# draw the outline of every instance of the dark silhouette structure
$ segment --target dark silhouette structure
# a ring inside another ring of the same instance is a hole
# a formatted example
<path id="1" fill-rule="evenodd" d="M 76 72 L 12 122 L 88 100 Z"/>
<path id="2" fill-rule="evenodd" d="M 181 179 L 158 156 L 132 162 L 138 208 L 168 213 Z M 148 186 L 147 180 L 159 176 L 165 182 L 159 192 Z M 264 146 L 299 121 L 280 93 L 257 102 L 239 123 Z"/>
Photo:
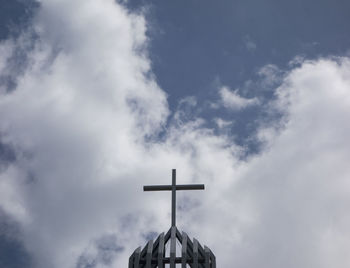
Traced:
<path id="1" fill-rule="evenodd" d="M 180 233 L 176 226 L 176 191 L 181 190 L 204 190 L 204 185 L 202 184 L 176 185 L 176 170 L 172 169 L 172 185 L 166 185 L 144 186 L 144 191 L 172 191 L 172 212 L 171 227 L 166 234 L 161 233 L 155 241 L 150 240 L 141 251 L 141 247 L 137 248 L 129 258 L 129 268 L 154 268 L 158 267 L 163 268 L 166 266 L 171 268 L 175 268 L 177 264 L 181 264 L 182 268 L 188 267 L 195 268 L 216 268 L 216 262 L 215 257 L 211 250 L 207 246 L 202 247 L 200 243 L 194 238 L 192 242 L 185 232 Z M 176 246 L 177 240 L 181 246 L 181 257 L 177 257 Z M 170 248 L 170 252 L 166 252 L 166 248 Z M 170 247 L 166 246 L 170 243 Z"/>

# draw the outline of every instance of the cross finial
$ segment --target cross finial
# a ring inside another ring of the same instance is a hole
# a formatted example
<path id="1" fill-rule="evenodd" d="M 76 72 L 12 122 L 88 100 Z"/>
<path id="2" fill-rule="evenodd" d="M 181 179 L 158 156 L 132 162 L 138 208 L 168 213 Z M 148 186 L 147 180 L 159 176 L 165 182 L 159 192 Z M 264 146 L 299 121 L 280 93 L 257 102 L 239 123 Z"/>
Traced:
<path id="1" fill-rule="evenodd" d="M 172 169 L 172 184 L 170 185 L 162 185 L 144 186 L 144 191 L 171 191 L 172 193 L 172 215 L 171 226 L 174 227 L 176 226 L 176 191 L 179 190 L 204 190 L 204 184 L 196 184 L 180 185 L 176 185 L 176 169 Z"/>

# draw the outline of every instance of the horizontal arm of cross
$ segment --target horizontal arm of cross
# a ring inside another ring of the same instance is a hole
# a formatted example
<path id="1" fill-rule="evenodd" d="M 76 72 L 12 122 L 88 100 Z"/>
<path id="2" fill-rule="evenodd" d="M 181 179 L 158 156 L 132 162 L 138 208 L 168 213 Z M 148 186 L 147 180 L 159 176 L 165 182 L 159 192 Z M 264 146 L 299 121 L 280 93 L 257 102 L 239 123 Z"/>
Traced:
<path id="1" fill-rule="evenodd" d="M 172 185 L 153 185 L 151 186 L 145 186 L 143 187 L 144 191 L 171 191 L 172 189 Z M 176 185 L 176 190 L 204 190 L 205 188 L 204 184 L 190 184 L 186 185 Z"/>

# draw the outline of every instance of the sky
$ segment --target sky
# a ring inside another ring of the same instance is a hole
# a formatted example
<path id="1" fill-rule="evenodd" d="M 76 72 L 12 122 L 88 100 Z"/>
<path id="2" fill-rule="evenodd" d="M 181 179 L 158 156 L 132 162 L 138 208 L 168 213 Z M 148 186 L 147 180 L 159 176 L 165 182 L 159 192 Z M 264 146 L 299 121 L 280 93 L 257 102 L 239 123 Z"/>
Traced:
<path id="1" fill-rule="evenodd" d="M 126 267 L 133 250 L 170 228 L 170 193 L 143 193 L 142 185 L 171 183 L 171 169 L 177 168 L 177 183 L 205 183 L 205 191 L 178 193 L 177 227 L 211 248 L 216 257 L 218 267 L 307 268 L 350 267 L 350 228 L 350 167 L 347 162 L 350 157 L 350 54 L 350 2 L 343 0 L 295 0 L 179 1 L 47 0 L 2 0 L 0 11 L 0 268 L 24 267 L 33 268 L 93 268 Z"/>

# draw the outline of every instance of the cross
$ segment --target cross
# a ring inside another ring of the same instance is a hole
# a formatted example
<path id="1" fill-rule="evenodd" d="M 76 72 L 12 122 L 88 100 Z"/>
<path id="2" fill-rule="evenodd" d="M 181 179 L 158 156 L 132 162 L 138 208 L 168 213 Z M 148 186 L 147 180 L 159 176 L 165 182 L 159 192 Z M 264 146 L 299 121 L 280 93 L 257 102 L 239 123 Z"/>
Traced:
<path id="1" fill-rule="evenodd" d="M 144 186 L 144 191 L 171 191 L 172 193 L 172 222 L 171 220 L 172 225 L 170 225 L 176 227 L 176 191 L 179 190 L 204 190 L 204 184 L 194 184 L 180 185 L 176 185 L 176 169 L 172 169 L 172 185 L 160 185 Z"/>

